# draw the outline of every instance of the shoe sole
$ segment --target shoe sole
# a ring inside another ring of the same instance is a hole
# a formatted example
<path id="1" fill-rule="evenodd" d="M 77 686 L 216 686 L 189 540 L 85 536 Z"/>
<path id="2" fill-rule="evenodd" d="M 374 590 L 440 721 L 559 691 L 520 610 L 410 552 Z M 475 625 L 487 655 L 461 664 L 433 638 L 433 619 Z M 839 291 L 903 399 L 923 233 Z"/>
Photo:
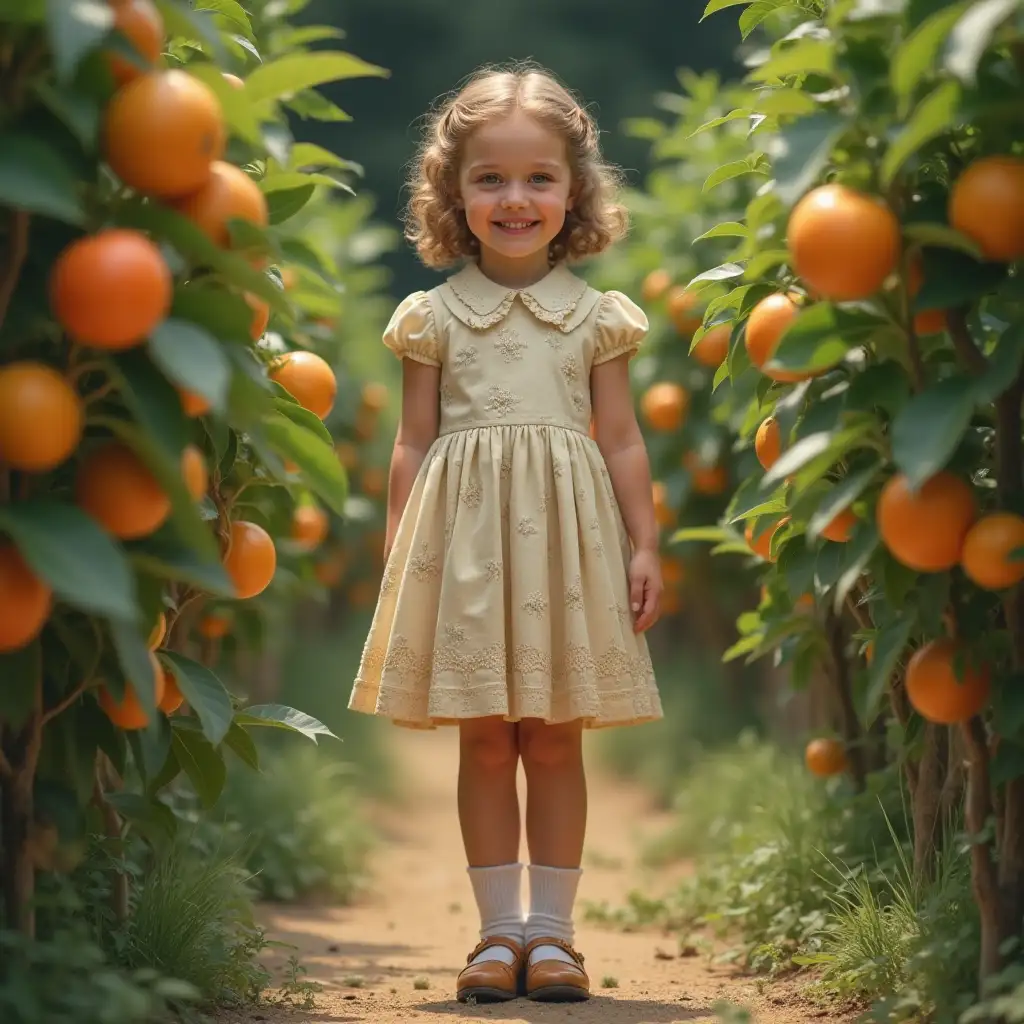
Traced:
<path id="1" fill-rule="evenodd" d="M 544 1002 L 580 1002 L 588 1000 L 590 996 L 589 992 L 578 987 L 569 985 L 547 986 L 528 994 L 528 998 L 533 1001 Z"/>
<path id="2" fill-rule="evenodd" d="M 475 987 L 465 989 L 457 993 L 457 1001 L 463 1004 L 472 1000 L 478 1003 L 493 1003 L 510 1001 L 516 998 L 516 994 L 499 989 L 484 987 Z"/>

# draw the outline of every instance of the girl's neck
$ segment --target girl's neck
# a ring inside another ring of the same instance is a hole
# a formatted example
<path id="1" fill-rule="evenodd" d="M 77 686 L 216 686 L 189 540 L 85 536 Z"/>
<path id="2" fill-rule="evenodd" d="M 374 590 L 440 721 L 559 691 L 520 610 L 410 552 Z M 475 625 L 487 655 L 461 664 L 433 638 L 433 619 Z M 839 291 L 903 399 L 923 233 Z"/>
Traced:
<path id="1" fill-rule="evenodd" d="M 552 269 L 546 248 L 528 257 L 513 260 L 505 259 L 498 254 L 485 250 L 481 252 L 478 262 L 479 269 L 491 281 L 504 287 L 520 289 L 529 287 L 546 277 Z"/>

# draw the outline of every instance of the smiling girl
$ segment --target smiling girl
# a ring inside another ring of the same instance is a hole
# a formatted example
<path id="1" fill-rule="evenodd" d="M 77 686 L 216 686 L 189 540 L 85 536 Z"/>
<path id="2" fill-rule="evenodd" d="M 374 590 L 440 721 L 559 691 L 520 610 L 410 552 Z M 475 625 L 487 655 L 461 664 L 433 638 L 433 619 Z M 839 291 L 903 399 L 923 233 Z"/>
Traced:
<path id="1" fill-rule="evenodd" d="M 439 286 L 403 299 L 385 331 L 384 342 L 403 362 L 403 403 L 390 472 L 386 569 L 349 707 L 413 727 L 458 726 L 460 738 L 459 811 L 471 882 L 481 916 L 481 939 L 456 982 L 459 1000 L 577 1000 L 589 997 L 589 979 L 574 944 L 573 917 L 588 810 L 581 737 L 584 730 L 652 721 L 663 714 L 643 633 L 656 621 L 662 587 L 648 458 L 633 409 L 628 365 L 649 327 L 644 312 L 620 292 L 598 293 L 568 269 L 567 263 L 600 253 L 625 233 L 627 216 L 616 195 L 617 178 L 601 157 L 596 125 L 572 95 L 543 70 L 519 68 L 479 72 L 433 116 L 417 163 L 407 233 L 428 267 L 460 269 Z M 526 772 L 530 899 L 525 918 L 521 907 L 520 816 L 515 776 L 520 758 Z"/>

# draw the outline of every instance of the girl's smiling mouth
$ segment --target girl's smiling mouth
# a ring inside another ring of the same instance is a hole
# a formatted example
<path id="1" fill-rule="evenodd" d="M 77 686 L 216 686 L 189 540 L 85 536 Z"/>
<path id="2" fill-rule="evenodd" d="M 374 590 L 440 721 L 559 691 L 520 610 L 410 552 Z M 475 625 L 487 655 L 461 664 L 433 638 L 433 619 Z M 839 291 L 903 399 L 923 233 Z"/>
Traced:
<path id="1" fill-rule="evenodd" d="M 506 233 L 513 234 L 522 234 L 538 226 L 541 222 L 538 220 L 510 220 L 492 221 L 493 226 Z"/>

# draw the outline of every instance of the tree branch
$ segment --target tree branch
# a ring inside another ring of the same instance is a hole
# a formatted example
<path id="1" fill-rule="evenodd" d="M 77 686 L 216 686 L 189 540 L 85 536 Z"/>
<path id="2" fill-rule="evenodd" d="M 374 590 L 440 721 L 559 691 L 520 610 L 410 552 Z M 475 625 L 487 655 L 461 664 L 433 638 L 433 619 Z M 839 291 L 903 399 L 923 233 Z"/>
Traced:
<path id="1" fill-rule="evenodd" d="M 7 261 L 4 270 L 3 276 L 0 280 L 0 327 L 2 327 L 19 280 L 28 249 L 29 225 L 29 214 L 21 210 L 12 210 L 11 214 Z"/>
<path id="2" fill-rule="evenodd" d="M 43 727 L 66 710 L 79 699 L 88 687 L 91 677 L 90 673 L 90 677 L 73 689 L 72 692 L 50 709 L 44 712 L 42 716 L 42 723 Z"/>
<path id="3" fill-rule="evenodd" d="M 967 309 L 960 307 L 947 310 L 947 323 L 952 340 L 954 348 L 962 364 L 971 371 L 978 374 L 983 373 L 988 367 L 988 361 L 972 339 L 967 323 Z"/>
<path id="4" fill-rule="evenodd" d="M 2 747 L 0 747 L 0 779 L 10 781 L 15 778 L 15 772 Z"/>

